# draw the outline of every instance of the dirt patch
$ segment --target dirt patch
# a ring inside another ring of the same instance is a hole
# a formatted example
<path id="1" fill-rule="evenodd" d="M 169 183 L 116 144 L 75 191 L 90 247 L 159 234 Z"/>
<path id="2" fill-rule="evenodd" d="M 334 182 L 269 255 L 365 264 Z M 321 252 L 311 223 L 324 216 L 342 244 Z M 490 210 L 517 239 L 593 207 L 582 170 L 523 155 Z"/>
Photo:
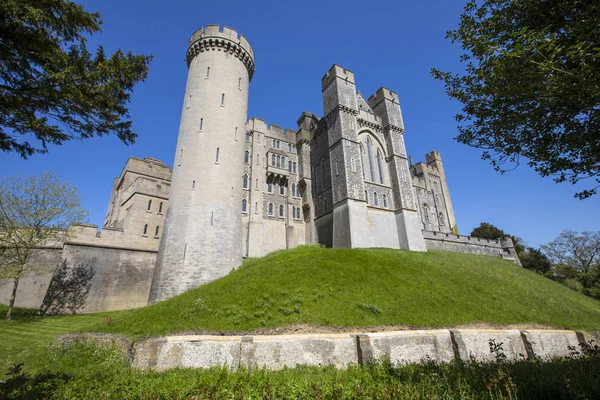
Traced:
<path id="1" fill-rule="evenodd" d="M 416 330 L 451 329 L 500 329 L 504 330 L 509 329 L 564 329 L 566 328 L 547 325 L 535 324 L 515 324 L 503 325 L 481 322 L 464 324 L 453 326 L 419 326 L 397 325 L 383 325 L 363 327 L 346 327 L 324 326 L 305 324 L 295 324 L 282 327 L 264 328 L 252 330 L 242 331 L 206 330 L 191 330 L 169 333 L 169 335 L 205 335 L 228 336 L 242 336 L 247 335 L 251 336 L 262 335 L 315 334 L 346 333 L 352 334 L 391 331 Z"/>

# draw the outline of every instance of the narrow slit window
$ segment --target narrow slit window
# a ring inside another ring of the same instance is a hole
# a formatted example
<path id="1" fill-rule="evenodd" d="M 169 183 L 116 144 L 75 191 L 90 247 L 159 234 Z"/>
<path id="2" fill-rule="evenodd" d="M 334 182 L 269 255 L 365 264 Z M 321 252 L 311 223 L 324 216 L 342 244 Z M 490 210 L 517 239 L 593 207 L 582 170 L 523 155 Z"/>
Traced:
<path id="1" fill-rule="evenodd" d="M 193 180 L 192 185 L 192 189 L 195 189 L 195 180 Z"/>
<path id="2" fill-rule="evenodd" d="M 236 127 L 235 126 L 234 139 L 235 140 L 237 141 L 237 136 L 238 128 Z"/>
<path id="3" fill-rule="evenodd" d="M 271 216 L 273 215 L 273 204 L 271 203 L 269 203 L 268 208 L 268 215 Z"/>
<path id="4" fill-rule="evenodd" d="M 216 158 L 215 162 L 218 163 L 219 161 L 219 148 L 217 148 L 216 151 Z"/>
<path id="5" fill-rule="evenodd" d="M 293 173 L 296 173 L 297 171 L 297 164 L 295 161 L 293 164 Z"/>
<path id="6" fill-rule="evenodd" d="M 387 199 L 386 194 L 383 194 L 383 205 L 386 209 L 387 207 Z"/>
<path id="7" fill-rule="evenodd" d="M 150 211 L 151 209 L 152 204 L 152 200 L 149 200 L 148 203 L 147 210 Z"/>
<path id="8" fill-rule="evenodd" d="M 199 130 L 202 131 L 203 127 L 203 118 L 200 119 Z"/>
<path id="9" fill-rule="evenodd" d="M 159 207 L 159 208 L 158 212 L 161 213 L 162 213 L 163 203 L 164 202 L 160 202 Z"/>
<path id="10" fill-rule="evenodd" d="M 249 152 L 247 151 L 245 151 L 244 162 L 247 163 L 249 162 Z"/>
<path id="11" fill-rule="evenodd" d="M 225 101 L 225 95 L 226 94 L 222 93 L 221 102 L 221 106 L 223 106 Z"/>
<path id="12" fill-rule="evenodd" d="M 146 224 L 145 223 L 143 231 L 143 235 L 147 235 L 147 233 L 148 225 Z"/>
<path id="13" fill-rule="evenodd" d="M 368 205 L 369 202 L 368 193 L 366 189 L 364 192 L 365 196 L 365 199 Z"/>
<path id="14" fill-rule="evenodd" d="M 241 89 L 241 78 L 242 77 L 238 78 L 238 89 Z"/>
<path id="15" fill-rule="evenodd" d="M 210 67 L 207 67 L 206 74 L 206 78 L 209 78 L 210 72 Z"/>
<path id="16" fill-rule="evenodd" d="M 158 237 L 159 231 L 159 226 L 156 226 L 155 231 L 155 235 L 153 236 Z"/>
<path id="17" fill-rule="evenodd" d="M 284 216 L 284 207 L 285 206 L 281 205 L 279 207 L 279 216 L 282 217 Z"/>
<path id="18" fill-rule="evenodd" d="M 247 201 L 248 200 L 244 199 L 242 201 L 242 212 L 247 212 Z"/>
<path id="19" fill-rule="evenodd" d="M 259 203 L 255 202 L 255 214 L 258 213 L 258 204 Z"/>
<path id="20" fill-rule="evenodd" d="M 377 192 L 374 192 L 373 195 L 374 201 L 374 205 L 377 206 L 378 206 L 378 196 Z"/>
<path id="21" fill-rule="evenodd" d="M 272 166 L 275 166 L 276 161 L 276 157 L 273 153 L 272 158 Z"/>
<path id="22" fill-rule="evenodd" d="M 291 174 L 292 171 L 292 163 L 290 160 L 288 164 L 288 169 Z"/>
<path id="23" fill-rule="evenodd" d="M 246 173 L 243 177 L 243 189 L 247 189 L 248 187 L 248 176 Z"/>

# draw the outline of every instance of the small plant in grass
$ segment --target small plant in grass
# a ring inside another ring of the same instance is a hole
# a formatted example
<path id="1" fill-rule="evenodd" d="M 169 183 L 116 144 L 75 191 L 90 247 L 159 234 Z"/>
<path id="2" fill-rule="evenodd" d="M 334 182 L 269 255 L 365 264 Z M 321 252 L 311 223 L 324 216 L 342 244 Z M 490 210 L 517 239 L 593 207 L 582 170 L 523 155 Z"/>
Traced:
<path id="1" fill-rule="evenodd" d="M 489 343 L 490 353 L 494 353 L 495 361 L 498 363 L 504 363 L 508 361 L 507 357 L 504 352 L 503 348 L 503 344 L 502 342 L 498 343 L 496 343 L 495 339 L 489 339 Z"/>
<path id="2" fill-rule="evenodd" d="M 370 304 L 361 303 L 357 303 L 356 306 L 361 309 L 372 313 L 376 315 L 378 315 L 382 313 L 382 310 L 378 307 L 376 305 Z"/>
<path id="3" fill-rule="evenodd" d="M 313 289 L 312 294 L 312 298 L 313 302 L 317 303 L 320 299 L 324 298 L 323 292 L 322 294 L 318 289 Z"/>

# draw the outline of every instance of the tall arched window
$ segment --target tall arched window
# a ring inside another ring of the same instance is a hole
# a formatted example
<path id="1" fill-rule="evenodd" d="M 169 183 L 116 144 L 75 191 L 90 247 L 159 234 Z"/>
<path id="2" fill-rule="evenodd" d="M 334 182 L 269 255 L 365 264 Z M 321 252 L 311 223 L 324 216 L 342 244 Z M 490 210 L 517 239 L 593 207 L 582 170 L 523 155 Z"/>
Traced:
<path id="1" fill-rule="evenodd" d="M 249 175 L 245 174 L 243 176 L 243 189 L 247 189 L 248 187 L 248 176 Z"/>
<path id="2" fill-rule="evenodd" d="M 292 161 L 289 161 L 288 164 L 288 169 L 291 174 L 292 171 Z"/>
<path id="3" fill-rule="evenodd" d="M 429 208 L 427 204 L 425 203 L 424 202 L 422 209 L 423 207 L 423 216 L 425 224 L 430 222 L 429 217 Z"/>
<path id="4" fill-rule="evenodd" d="M 273 215 L 273 204 L 271 203 L 269 203 L 268 208 L 268 215 L 271 216 Z"/>
<path id="5" fill-rule="evenodd" d="M 276 161 L 277 159 L 276 165 L 277 167 L 281 167 L 281 156 L 277 156 Z"/>
<path id="6" fill-rule="evenodd" d="M 147 210 L 150 211 L 152 206 L 152 200 L 149 200 L 148 203 Z"/>
<path id="7" fill-rule="evenodd" d="M 143 235 L 147 235 L 148 225 L 146 224 L 145 223 L 143 231 Z"/>
<path id="8" fill-rule="evenodd" d="M 296 173 L 297 171 L 297 166 L 296 162 L 293 162 L 293 173 Z"/>
<path id="9" fill-rule="evenodd" d="M 249 152 L 247 151 L 245 151 L 244 160 L 245 163 L 248 163 L 249 161 Z"/>
<path id="10" fill-rule="evenodd" d="M 377 149 L 377 163 L 379 176 L 379 180 L 382 185 L 384 183 L 383 174 L 382 161 L 382 157 L 381 153 L 379 149 Z"/>
<path id="11" fill-rule="evenodd" d="M 279 216 L 282 217 L 284 216 L 284 207 L 285 206 L 281 205 L 279 207 Z"/>
<path id="12" fill-rule="evenodd" d="M 296 187 L 295 183 L 292 183 L 292 196 L 294 196 L 295 198 L 296 194 Z"/>
<path id="13" fill-rule="evenodd" d="M 272 193 L 273 191 L 273 184 L 271 179 L 268 179 L 267 182 L 268 193 Z"/>
<path id="14" fill-rule="evenodd" d="M 377 192 L 374 192 L 373 195 L 374 201 L 374 205 L 377 206 L 378 206 L 378 196 Z"/>
<path id="15" fill-rule="evenodd" d="M 374 182 L 374 174 L 372 162 L 372 142 L 370 137 L 367 137 L 367 154 L 369 166 L 370 177 L 370 181 Z"/>
<path id="16" fill-rule="evenodd" d="M 386 209 L 387 207 L 387 199 L 386 194 L 383 194 L 383 205 Z"/>
<path id="17" fill-rule="evenodd" d="M 247 212 L 247 201 L 248 200 L 244 199 L 242 201 L 242 212 Z"/>

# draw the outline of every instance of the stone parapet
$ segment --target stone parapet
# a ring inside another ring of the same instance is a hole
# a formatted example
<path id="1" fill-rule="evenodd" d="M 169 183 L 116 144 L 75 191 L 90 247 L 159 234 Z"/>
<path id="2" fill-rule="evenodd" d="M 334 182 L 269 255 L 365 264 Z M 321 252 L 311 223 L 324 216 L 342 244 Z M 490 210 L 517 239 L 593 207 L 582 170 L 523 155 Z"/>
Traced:
<path id="1" fill-rule="evenodd" d="M 423 230 L 422 232 L 428 250 L 440 250 L 465 253 L 478 254 L 499 257 L 513 262 L 518 265 L 521 265 L 510 237 L 498 240 L 492 240 L 454 234 Z"/>
<path id="2" fill-rule="evenodd" d="M 508 330 L 444 329 L 440 330 L 417 330 L 368 333 L 281 335 L 265 336 L 219 336 L 197 335 L 175 336 L 147 339 L 133 343 L 121 336 L 100 334 L 62 335 L 55 338 L 52 349 L 65 349 L 78 342 L 95 343 L 103 348 L 113 344 L 134 367 L 146 370 L 166 370 L 174 368 L 200 368 L 223 367 L 234 369 L 241 367 L 252 367 L 272 369 L 292 368 L 300 365 L 345 368 L 352 364 L 363 365 L 367 363 L 388 360 L 394 365 L 400 365 L 433 361 L 438 363 L 459 360 L 465 362 L 494 362 L 500 353 L 493 352 L 493 345 L 501 345 L 504 356 L 510 361 L 533 359 L 548 361 L 554 357 L 570 356 L 570 346 L 578 347 L 590 345 L 587 333 L 567 330 Z"/>

